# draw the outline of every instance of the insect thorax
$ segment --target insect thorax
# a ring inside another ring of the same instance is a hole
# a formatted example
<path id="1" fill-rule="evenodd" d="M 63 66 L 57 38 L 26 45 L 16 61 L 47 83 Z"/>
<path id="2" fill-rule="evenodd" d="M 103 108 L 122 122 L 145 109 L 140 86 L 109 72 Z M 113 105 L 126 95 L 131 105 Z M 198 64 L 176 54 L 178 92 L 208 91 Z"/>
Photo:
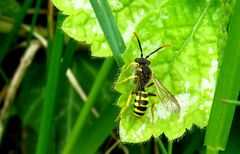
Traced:
<path id="1" fill-rule="evenodd" d="M 134 81 L 138 84 L 138 86 L 137 90 L 144 90 L 146 85 L 146 83 L 147 85 L 150 79 L 151 79 L 152 73 L 152 72 L 149 66 L 150 63 L 140 63 L 139 61 L 138 65 L 139 64 L 136 68 L 136 70 L 135 75 L 139 77 Z M 149 61 L 147 60 L 143 58 L 137 58 L 141 60 L 146 60 L 146 61 L 144 62 Z M 135 60 L 136 62 L 138 61 L 136 60 Z"/>

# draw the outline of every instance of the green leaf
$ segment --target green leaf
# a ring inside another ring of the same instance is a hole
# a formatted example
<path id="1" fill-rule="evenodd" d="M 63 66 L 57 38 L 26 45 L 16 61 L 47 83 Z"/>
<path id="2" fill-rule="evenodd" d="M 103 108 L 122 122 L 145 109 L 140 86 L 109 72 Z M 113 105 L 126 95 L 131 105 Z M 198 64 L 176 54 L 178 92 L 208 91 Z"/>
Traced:
<path id="1" fill-rule="evenodd" d="M 146 56 L 161 45 L 170 44 L 171 46 L 165 48 L 161 51 L 150 57 L 152 71 L 168 90 L 174 94 L 180 105 L 182 111 L 178 114 L 171 114 L 161 102 L 156 103 L 154 107 L 154 120 L 152 125 L 151 106 L 156 99 L 150 96 L 150 104 L 145 116 L 138 119 L 133 116 L 133 108 L 134 96 L 132 96 L 130 105 L 127 109 L 126 113 L 122 115 L 119 128 L 120 137 L 123 142 L 131 142 L 135 143 L 147 141 L 152 136 L 157 137 L 163 133 L 171 140 L 175 139 L 183 135 L 186 129 L 190 129 L 193 123 L 202 128 L 207 125 L 215 86 L 215 79 L 217 71 L 218 61 L 218 54 L 217 47 L 219 39 L 218 36 L 222 33 L 220 2 L 207 2 L 203 0 L 192 2 L 185 0 L 179 1 L 169 1 L 160 6 L 158 9 L 154 10 L 144 17 L 138 25 L 136 31 L 142 43 L 143 53 Z M 122 83 L 118 83 L 131 75 L 135 67 L 127 66 L 133 62 L 136 57 L 140 57 L 140 51 L 136 39 L 132 37 L 132 39 L 123 57 L 125 61 L 125 65 L 122 72 L 119 77 L 116 88 L 122 95 L 117 104 L 123 109 L 126 105 L 127 99 L 133 90 L 134 84 L 131 80 Z M 158 94 L 153 85 L 146 90 Z"/>
<path id="2" fill-rule="evenodd" d="M 64 13 L 69 15 L 64 22 L 62 26 L 63 31 L 67 33 L 71 37 L 79 41 L 84 41 L 89 44 L 92 44 L 91 48 L 92 56 L 101 57 L 107 57 L 112 55 L 112 53 L 104 35 L 92 9 L 89 1 L 85 0 L 80 1 L 76 0 L 72 1 L 73 0 L 62 0 L 64 1 L 57 0 L 53 0 L 54 5 Z M 148 12 L 157 8 L 155 7 L 160 5 L 160 0 L 154 1 L 156 0 L 148 0 L 148 3 L 144 0 L 135 1 L 126 0 L 122 1 L 109 1 L 109 4 L 112 9 L 114 15 L 119 28 L 123 36 L 125 42 L 129 42 L 131 36 L 134 31 L 136 26 L 147 13 Z"/>

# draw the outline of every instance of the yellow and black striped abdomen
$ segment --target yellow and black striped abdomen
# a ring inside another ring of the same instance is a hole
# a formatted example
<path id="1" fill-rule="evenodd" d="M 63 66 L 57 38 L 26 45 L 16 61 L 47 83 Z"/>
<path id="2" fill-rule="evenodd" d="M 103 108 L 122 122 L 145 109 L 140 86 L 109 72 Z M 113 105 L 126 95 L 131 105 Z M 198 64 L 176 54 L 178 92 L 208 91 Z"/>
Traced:
<path id="1" fill-rule="evenodd" d="M 142 117 L 145 113 L 147 110 L 149 100 L 148 95 L 148 93 L 143 91 L 139 91 L 136 93 L 136 97 L 134 101 L 135 101 L 134 104 L 134 115 L 138 118 Z"/>

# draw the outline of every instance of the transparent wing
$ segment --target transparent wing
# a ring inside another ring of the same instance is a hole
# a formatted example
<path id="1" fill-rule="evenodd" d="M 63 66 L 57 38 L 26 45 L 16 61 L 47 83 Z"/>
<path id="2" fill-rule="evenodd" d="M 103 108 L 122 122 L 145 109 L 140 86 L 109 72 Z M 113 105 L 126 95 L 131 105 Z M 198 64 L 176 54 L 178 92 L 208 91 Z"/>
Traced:
<path id="1" fill-rule="evenodd" d="M 165 86 L 158 80 L 154 74 L 152 74 L 152 79 L 157 90 L 157 92 L 161 102 L 162 103 L 166 106 L 169 111 L 175 113 L 179 113 L 180 111 L 180 106 L 177 100 L 173 95 L 172 93 L 171 95 L 171 91 L 170 93 Z"/>

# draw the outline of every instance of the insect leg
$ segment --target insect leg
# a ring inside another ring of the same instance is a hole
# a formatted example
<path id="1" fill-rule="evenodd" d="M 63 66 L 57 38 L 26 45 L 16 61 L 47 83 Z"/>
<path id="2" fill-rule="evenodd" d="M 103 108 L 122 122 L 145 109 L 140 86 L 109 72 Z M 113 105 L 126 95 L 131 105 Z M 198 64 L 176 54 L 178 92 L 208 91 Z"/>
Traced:
<path id="1" fill-rule="evenodd" d="M 151 108 L 152 120 L 152 125 L 154 125 L 154 107 L 155 103 L 154 103 Z"/>
<path id="2" fill-rule="evenodd" d="M 117 118 L 116 117 L 115 122 L 117 122 L 125 113 L 129 107 L 131 101 L 131 97 L 132 95 L 131 93 L 128 97 L 127 102 L 123 109 L 121 111 Z"/>
<path id="3" fill-rule="evenodd" d="M 138 77 L 137 75 L 133 75 L 131 76 L 130 76 L 127 78 L 121 81 L 115 82 L 115 84 L 120 84 L 132 79 L 134 79 Z M 131 65 L 135 65 L 135 66 L 140 64 L 134 62 L 132 63 L 130 63 L 130 64 L 125 67 L 127 68 L 122 69 L 122 73 L 123 72 L 129 69 L 129 67 L 133 66 Z"/>
<path id="4" fill-rule="evenodd" d="M 126 71 L 127 70 L 132 66 L 133 66 L 137 67 L 139 64 L 135 62 L 133 62 L 131 63 L 124 68 L 123 67 L 122 72 Z"/>
<path id="5" fill-rule="evenodd" d="M 130 76 L 126 78 L 123 80 L 116 82 L 114 83 L 116 84 L 120 84 L 132 79 L 138 78 L 138 76 L 137 75 L 134 75 Z"/>
<path id="6" fill-rule="evenodd" d="M 154 127 L 154 108 L 157 101 L 157 96 L 155 100 L 156 101 L 152 104 L 151 108 L 152 120 L 152 124 Z M 155 93 L 154 96 L 156 96 Z M 153 95 L 152 94 L 152 96 L 153 96 Z"/>
<path id="7" fill-rule="evenodd" d="M 147 83 L 146 87 L 149 87 L 155 84 L 152 82 L 148 84 Z"/>
<path id="8" fill-rule="evenodd" d="M 151 96 L 158 96 L 156 94 L 149 92 L 148 91 L 148 95 Z"/>

